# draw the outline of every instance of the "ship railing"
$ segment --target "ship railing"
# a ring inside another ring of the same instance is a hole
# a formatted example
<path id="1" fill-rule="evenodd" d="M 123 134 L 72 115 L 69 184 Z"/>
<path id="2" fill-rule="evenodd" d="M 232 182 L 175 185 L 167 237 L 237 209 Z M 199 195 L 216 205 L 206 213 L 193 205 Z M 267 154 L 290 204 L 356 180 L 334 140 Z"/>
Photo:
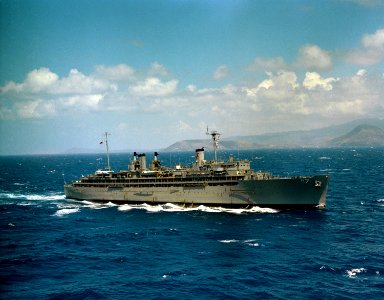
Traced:
<path id="1" fill-rule="evenodd" d="M 166 186 L 184 186 L 199 185 L 203 184 L 208 185 L 218 185 L 235 184 L 244 177 L 242 176 L 208 177 L 200 177 L 196 177 L 188 178 L 179 177 L 161 178 L 163 177 L 155 178 L 105 178 L 105 180 L 95 179 L 86 179 L 79 182 L 73 182 L 77 186 L 85 186 L 106 187 L 110 186 L 119 187 L 138 187 L 159 186 L 157 187 Z"/>

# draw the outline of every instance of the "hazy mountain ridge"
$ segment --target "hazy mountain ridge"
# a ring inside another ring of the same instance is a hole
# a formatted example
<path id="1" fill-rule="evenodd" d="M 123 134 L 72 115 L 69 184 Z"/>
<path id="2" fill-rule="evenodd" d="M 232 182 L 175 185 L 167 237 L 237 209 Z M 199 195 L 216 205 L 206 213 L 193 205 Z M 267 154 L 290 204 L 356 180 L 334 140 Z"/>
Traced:
<path id="1" fill-rule="evenodd" d="M 384 146 L 384 138 L 379 132 L 384 131 L 384 119 L 366 119 L 364 120 L 357 120 L 339 125 L 330 126 L 318 129 L 303 131 L 280 132 L 249 136 L 239 136 L 224 138 L 220 141 L 220 149 L 239 149 L 243 150 L 247 149 L 268 148 L 289 148 L 312 147 L 358 146 Z M 212 150 L 212 142 L 208 139 L 203 139 L 199 140 L 185 140 L 176 142 L 162 151 L 188 151 L 196 148 L 205 147 Z"/>
<path id="2" fill-rule="evenodd" d="M 357 120 L 343 124 L 330 126 L 318 129 L 309 130 L 272 133 L 248 136 L 236 136 L 220 139 L 220 150 L 236 150 L 279 148 L 325 147 L 371 146 L 384 146 L 384 119 L 366 119 L 362 120 Z M 211 150 L 212 148 L 212 141 L 209 137 L 203 139 L 183 140 L 175 143 L 163 149 L 154 149 L 167 152 L 178 151 L 191 151 L 198 148 L 204 147 Z M 105 153 L 104 146 L 97 149 L 75 148 L 68 149 L 64 154 Z M 112 153 L 127 153 L 135 151 L 142 152 L 154 151 L 152 149 L 110 149 Z"/>
<path id="3" fill-rule="evenodd" d="M 345 146 L 384 146 L 384 129 L 374 126 L 365 124 L 361 124 L 363 125 L 358 126 L 351 131 L 344 135 L 340 137 L 331 140 L 328 144 L 330 146 L 336 146 L 340 147 Z"/>

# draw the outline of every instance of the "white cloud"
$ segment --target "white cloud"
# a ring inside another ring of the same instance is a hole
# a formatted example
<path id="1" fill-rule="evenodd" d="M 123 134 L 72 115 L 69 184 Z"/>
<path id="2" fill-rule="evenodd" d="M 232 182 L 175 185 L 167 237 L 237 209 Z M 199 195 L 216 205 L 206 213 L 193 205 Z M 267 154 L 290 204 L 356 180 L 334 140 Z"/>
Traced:
<path id="1" fill-rule="evenodd" d="M 172 80 L 165 82 L 161 82 L 159 78 L 154 77 L 150 77 L 143 81 L 139 82 L 135 85 L 130 87 L 131 90 L 135 95 L 140 96 L 164 96 L 169 95 L 175 92 L 177 87 L 178 81 L 176 80 Z"/>
<path id="2" fill-rule="evenodd" d="M 220 65 L 214 72 L 213 77 L 215 80 L 219 80 L 224 79 L 229 76 L 229 70 L 227 66 L 225 65 Z"/>
<path id="3" fill-rule="evenodd" d="M 270 58 L 259 58 L 259 57 L 255 59 L 253 63 L 251 63 L 248 67 L 249 70 L 256 70 L 260 69 L 266 71 L 278 71 L 285 70 L 289 68 L 282 57 Z"/>
<path id="4" fill-rule="evenodd" d="M 24 102 L 22 103 L 16 103 L 13 114 L 14 113 L 17 117 L 24 119 L 39 118 L 50 116 L 52 116 L 56 114 L 56 110 L 54 104 L 51 102 L 47 102 L 39 99 L 37 100 Z"/>
<path id="5" fill-rule="evenodd" d="M 50 90 L 51 93 L 56 94 L 88 94 L 98 92 L 105 91 L 109 89 L 115 89 L 116 87 L 112 85 L 107 81 L 95 78 L 91 76 L 87 76 L 80 72 L 76 69 L 71 69 L 68 76 L 58 81 L 56 85 Z"/>
<path id="6" fill-rule="evenodd" d="M 52 72 L 47 68 L 42 68 L 36 69 L 28 73 L 26 78 L 23 83 L 8 82 L 5 86 L 1 88 L 1 93 L 15 92 L 19 93 L 23 92 L 36 93 L 41 92 L 45 92 L 51 88 L 58 80 L 58 75 Z"/>
<path id="7" fill-rule="evenodd" d="M 166 67 L 161 64 L 157 62 L 153 62 L 151 66 L 149 72 L 148 72 L 150 76 L 165 76 L 169 75 L 169 72 Z"/>
<path id="8" fill-rule="evenodd" d="M 183 121 L 179 120 L 178 126 L 177 130 L 178 128 L 178 131 L 183 132 L 187 132 L 192 130 L 192 127 L 187 123 Z"/>
<path id="9" fill-rule="evenodd" d="M 310 70 L 327 70 L 332 68 L 332 60 L 330 54 L 316 45 L 306 45 L 300 48 L 298 56 L 297 61 L 298 66 L 300 66 Z"/>
<path id="10" fill-rule="evenodd" d="M 306 72 L 304 81 L 303 82 L 303 87 L 304 87 L 310 90 L 317 88 L 321 88 L 328 91 L 332 90 L 333 86 L 332 87 L 332 82 L 338 80 L 332 77 L 328 78 L 322 78 L 319 73 L 313 72 Z"/>
<path id="11" fill-rule="evenodd" d="M 299 49 L 295 62 L 291 63 L 286 63 L 282 57 L 267 58 L 263 58 L 257 57 L 252 63 L 247 66 L 247 71 L 253 71 L 260 70 L 268 72 L 291 71 L 300 69 L 315 70 L 328 70 L 332 69 L 332 58 L 330 53 L 322 49 L 316 45 L 305 45 Z"/>
<path id="12" fill-rule="evenodd" d="M 110 81 L 114 81 L 129 80 L 133 79 L 135 72 L 135 70 L 131 67 L 127 65 L 123 64 L 118 64 L 120 65 L 108 66 L 102 65 L 96 66 L 95 75 L 98 77 L 100 77 Z"/>
<path id="13" fill-rule="evenodd" d="M 53 95 L 58 94 L 84 94 L 98 92 L 116 88 L 116 86 L 111 84 L 105 80 L 95 78 L 91 76 L 87 76 L 75 69 L 71 69 L 67 77 L 60 79 L 58 75 L 52 72 L 47 68 L 39 68 L 41 69 L 36 69 L 30 72 L 23 83 L 8 82 L 5 86 L 1 88 L 1 93 L 13 93 L 11 92 L 21 93 L 26 95 L 31 94 L 49 94 Z"/>
<path id="14" fill-rule="evenodd" d="M 353 115 L 363 115 L 365 109 L 364 108 L 364 102 L 360 99 L 356 99 L 352 101 L 347 101 L 331 102 L 325 107 L 325 111 L 330 114 L 341 114 L 346 115 L 344 114 Z"/>
<path id="15" fill-rule="evenodd" d="M 49 88 L 58 81 L 58 75 L 52 72 L 47 68 L 39 68 L 41 69 L 34 70 L 30 72 L 27 76 L 24 86 L 27 89 L 31 89 L 31 91 L 35 92 L 39 92 L 45 90 Z"/>
<path id="16" fill-rule="evenodd" d="M 361 47 L 357 49 L 354 49 L 348 52 L 345 56 L 346 61 L 353 64 L 369 66 L 369 65 L 373 65 L 380 62 L 384 59 L 384 28 L 380 28 L 376 32 L 372 34 L 368 34 L 364 35 L 361 41 Z"/>
<path id="17" fill-rule="evenodd" d="M 23 86 L 22 84 L 18 84 L 12 81 L 8 81 L 4 86 L 0 88 L 0 92 L 3 94 L 14 92 L 18 93 L 22 91 L 23 90 Z"/>
<path id="18" fill-rule="evenodd" d="M 71 96 L 60 99 L 60 101 L 63 107 L 65 107 L 78 110 L 96 110 L 99 106 L 100 103 L 103 98 L 103 95 L 99 94 L 92 94 L 88 95 L 79 95 Z"/>
<path id="19" fill-rule="evenodd" d="M 195 85 L 191 84 L 189 84 L 188 86 L 187 84 L 186 91 L 192 92 L 196 91 L 197 87 Z"/>
<path id="20" fill-rule="evenodd" d="M 259 80 L 242 85 L 228 84 L 214 88 L 207 86 L 199 88 L 192 83 L 178 90 L 178 79 L 162 80 L 156 77 L 132 78 L 126 81 L 121 81 L 122 76 L 116 76 L 114 80 L 107 80 L 96 72 L 87 76 L 75 69 L 61 79 L 48 70 L 39 69 L 35 72 L 30 72 L 25 81 L 20 83 L 7 83 L 1 88 L 0 101 L 0 116 L 2 120 L 9 118 L 29 119 L 33 118 L 58 117 L 63 118 L 74 113 L 84 115 L 91 111 L 98 114 L 106 113 L 110 116 L 121 117 L 120 113 L 124 112 L 125 117 L 117 121 L 117 129 L 121 132 L 130 125 L 130 114 L 140 114 L 141 118 L 152 120 L 154 112 L 164 119 L 180 120 L 179 127 L 187 132 L 196 132 L 187 125 L 204 123 L 215 124 L 217 129 L 227 134 L 239 134 L 239 129 L 245 134 L 253 134 L 256 132 L 300 129 L 302 120 L 312 120 L 308 124 L 313 127 L 322 122 L 341 122 L 357 116 L 376 117 L 384 114 L 384 79 L 382 73 L 374 73 L 361 69 L 351 76 L 345 76 L 340 78 L 324 77 L 318 72 L 307 72 L 301 81 L 301 75 L 293 71 L 268 72 Z M 119 68 L 104 66 L 102 70 L 118 70 Z"/>

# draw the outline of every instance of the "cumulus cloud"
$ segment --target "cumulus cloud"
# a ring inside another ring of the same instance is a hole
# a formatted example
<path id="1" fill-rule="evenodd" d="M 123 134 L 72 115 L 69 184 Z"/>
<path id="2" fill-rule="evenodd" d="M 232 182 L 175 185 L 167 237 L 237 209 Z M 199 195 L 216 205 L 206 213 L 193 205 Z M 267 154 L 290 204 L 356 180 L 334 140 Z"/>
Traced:
<path id="1" fill-rule="evenodd" d="M 279 71 L 281 72 L 273 73 L 270 72 L 266 74 L 269 76 L 269 79 L 264 80 L 259 84 L 255 88 L 247 89 L 246 90 L 247 95 L 252 96 L 262 95 L 270 100 L 277 100 L 275 101 L 283 100 L 291 96 L 292 92 L 298 87 L 297 79 L 297 75 L 293 72 L 289 71 Z"/>
<path id="2" fill-rule="evenodd" d="M 98 79 L 92 76 L 87 76 L 80 72 L 76 69 L 72 69 L 67 77 L 61 79 L 57 83 L 50 91 L 51 93 L 58 94 L 88 94 L 92 93 L 105 91 L 110 89 L 115 90 L 116 86 L 109 83 L 109 81 Z"/>
<path id="3" fill-rule="evenodd" d="M 316 45 L 306 45 L 300 48 L 298 56 L 297 61 L 298 66 L 303 67 L 310 70 L 328 70 L 332 68 L 332 62 L 331 55 L 326 51 L 322 49 Z"/>
<path id="4" fill-rule="evenodd" d="M 110 81 L 98 79 L 92 76 L 87 76 L 75 69 L 71 69 L 67 77 L 59 78 L 59 76 L 51 71 L 47 68 L 39 68 L 41 69 L 36 69 L 28 73 L 26 78 L 23 83 L 8 82 L 5 86 L 1 88 L 1 93 L 10 93 L 14 92 L 18 93 L 22 93 L 26 95 L 31 94 L 84 94 L 102 91 L 115 88 L 116 87 L 108 82 Z"/>
<path id="5" fill-rule="evenodd" d="M 108 66 L 102 65 L 96 66 L 95 75 L 98 77 L 105 78 L 103 79 L 114 81 L 129 80 L 133 79 L 135 72 L 135 70 L 131 67 L 127 65 L 123 64 L 119 64 L 119 65 L 112 66 Z"/>
<path id="6" fill-rule="evenodd" d="M 76 69 L 71 69 L 67 76 L 61 77 L 47 68 L 35 69 L 28 73 L 24 81 L 20 83 L 11 81 L 0 87 L 1 113 L 1 118 L 41 118 L 56 115 L 57 111 L 67 111 L 71 110 L 82 111 L 93 111 L 103 109 L 111 111 L 116 110 L 124 110 L 128 111 L 144 109 L 148 109 L 152 106 L 141 102 L 161 101 L 157 97 L 161 98 L 172 95 L 177 89 L 178 81 L 174 79 L 165 81 L 153 76 L 148 78 L 136 76 L 135 70 L 127 65 L 121 64 L 112 66 L 98 65 L 93 73 L 87 75 Z M 169 73 L 164 66 L 156 62 L 151 65 L 149 73 L 165 75 Z M 150 99 L 145 97 L 155 97 Z"/>
<path id="7" fill-rule="evenodd" d="M 197 124 L 208 122 L 217 126 L 227 134 L 238 134 L 235 129 L 240 127 L 245 135 L 255 133 L 255 127 L 260 131 L 292 130 L 300 128 L 302 120 L 311 120 L 311 126 L 324 122 L 340 122 L 359 116 L 375 117 L 384 115 L 384 81 L 383 74 L 362 69 L 352 75 L 339 78 L 323 76 L 320 72 L 308 71 L 303 75 L 292 70 L 268 71 L 263 77 L 246 84 L 228 84 L 213 88 L 208 86 L 199 87 L 192 83 L 180 88 L 177 79 L 165 80 L 158 77 L 134 74 L 124 66 L 104 66 L 87 75 L 75 69 L 71 70 L 67 76 L 61 77 L 49 70 L 43 68 L 31 71 L 22 83 L 8 82 L 1 88 L 0 99 L 0 118 L 25 118 L 64 117 L 74 111 L 84 114 L 88 112 L 113 114 L 117 112 L 126 112 L 127 119 L 122 119 L 120 123 L 129 124 L 129 113 L 140 113 L 143 117 L 155 113 L 160 114 L 165 118 L 172 116 L 173 121 L 182 120 L 178 125 L 186 132 L 192 130 L 188 124 Z M 108 73 L 117 75 L 109 78 L 104 77 Z M 126 128 L 121 124 L 120 130 Z"/>
<path id="8" fill-rule="evenodd" d="M 41 69 L 34 70 L 28 74 L 25 82 L 24 85 L 25 88 L 29 88 L 34 92 L 38 92 L 46 89 L 50 87 L 58 81 L 58 75 L 52 72 L 47 68 L 39 68 Z"/>
<path id="9" fill-rule="evenodd" d="M 39 68 L 41 69 L 36 69 L 28 73 L 24 82 L 23 83 L 7 82 L 5 86 L 1 88 L 1 92 L 4 93 L 11 92 L 15 92 L 19 93 L 25 91 L 32 93 L 37 93 L 51 88 L 58 80 L 58 75 L 52 72 L 47 68 Z"/>
<path id="10" fill-rule="evenodd" d="M 88 95 L 79 95 L 71 96 L 60 99 L 59 100 L 63 108 L 64 107 L 68 107 L 72 109 L 79 110 L 87 110 L 91 109 L 93 110 L 97 110 L 102 99 L 103 99 L 103 95 L 99 94 L 92 94 Z"/>
<path id="11" fill-rule="evenodd" d="M 251 63 L 247 67 L 247 71 L 255 71 L 259 70 L 268 72 L 289 71 L 304 69 L 311 71 L 315 71 L 330 70 L 333 66 L 331 54 L 329 52 L 322 49 L 316 45 L 305 45 L 299 49 L 296 60 L 291 63 L 286 63 L 282 57 L 264 58 L 258 57 Z"/>
<path id="12" fill-rule="evenodd" d="M 143 81 L 139 82 L 135 85 L 130 88 L 133 93 L 138 96 L 162 96 L 169 95 L 175 92 L 178 82 L 177 80 L 171 80 L 166 82 L 162 82 L 159 78 L 154 77 L 150 77 Z"/>
<path id="13" fill-rule="evenodd" d="M 373 65 L 380 62 L 384 59 L 384 28 L 379 28 L 376 32 L 372 34 L 368 34 L 364 35 L 361 41 L 361 46 L 348 52 L 345 56 L 346 61 L 353 64 L 369 66 L 369 65 Z"/>
<path id="14" fill-rule="evenodd" d="M 14 109 L 19 117 L 25 119 L 35 118 L 39 118 L 53 115 L 57 112 L 56 111 L 54 104 L 51 102 L 46 102 L 42 100 L 38 99 L 38 100 L 23 102 L 25 103 L 16 103 Z"/>
<path id="15" fill-rule="evenodd" d="M 226 78 L 229 74 L 229 70 L 227 66 L 225 65 L 221 65 L 214 71 L 213 78 L 216 80 L 220 80 Z"/>
<path id="16" fill-rule="evenodd" d="M 270 58 L 261 58 L 258 57 L 248 66 L 248 70 L 257 70 L 272 71 L 276 71 L 285 70 L 289 68 L 282 57 Z"/>
<path id="17" fill-rule="evenodd" d="M 152 76 L 165 76 L 169 75 L 169 72 L 165 66 L 157 62 L 153 62 L 149 70 L 149 75 Z"/>
<path id="18" fill-rule="evenodd" d="M 306 89 L 312 90 L 316 88 L 320 88 L 324 89 L 328 91 L 332 90 L 333 86 L 332 87 L 332 82 L 338 80 L 332 77 L 328 78 L 322 78 L 319 73 L 313 72 L 306 72 L 304 81 L 303 82 L 303 87 L 308 88 Z"/>

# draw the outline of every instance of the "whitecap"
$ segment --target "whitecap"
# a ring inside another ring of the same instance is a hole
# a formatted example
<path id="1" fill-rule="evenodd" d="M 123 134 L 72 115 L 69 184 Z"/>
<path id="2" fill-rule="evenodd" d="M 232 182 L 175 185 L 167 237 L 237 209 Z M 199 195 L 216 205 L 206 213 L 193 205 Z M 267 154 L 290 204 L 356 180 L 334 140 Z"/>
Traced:
<path id="1" fill-rule="evenodd" d="M 127 204 L 119 205 L 118 208 L 119 211 L 128 211 L 134 209 L 140 209 L 145 210 L 152 213 L 159 212 L 183 212 L 198 211 L 212 213 L 224 213 L 222 212 L 235 214 L 258 213 L 276 213 L 280 211 L 274 209 L 268 208 L 261 208 L 256 206 L 248 209 L 234 209 L 218 207 L 211 207 L 202 205 L 193 207 L 187 207 L 174 204 L 170 203 L 154 205 L 150 205 L 145 203 L 143 204 Z"/>
<path id="2" fill-rule="evenodd" d="M 93 209 L 103 209 L 116 206 L 118 205 L 111 203 L 113 202 L 103 203 L 99 203 L 88 201 L 82 201 L 83 207 L 85 207 Z"/>
<path id="3" fill-rule="evenodd" d="M 9 199 L 29 200 L 33 201 L 50 200 L 63 200 L 65 199 L 65 195 L 63 194 L 50 194 L 46 195 L 32 194 L 23 194 L 5 193 L 0 193 L 0 198 Z"/>
<path id="4" fill-rule="evenodd" d="M 229 240 L 219 240 L 219 242 L 224 243 L 236 243 L 240 241 L 235 239 L 231 239 Z"/>
<path id="5" fill-rule="evenodd" d="M 257 240 L 252 239 L 241 241 L 243 240 L 231 239 L 225 239 L 223 240 L 218 240 L 218 242 L 227 244 L 234 243 L 240 243 L 244 244 L 248 246 L 254 247 L 258 247 L 261 245 L 255 241 Z"/>
<path id="6" fill-rule="evenodd" d="M 321 160 L 329 160 L 332 158 L 325 156 L 323 156 L 318 158 Z"/>
<path id="7" fill-rule="evenodd" d="M 70 208 L 80 208 L 80 205 L 76 203 L 59 203 L 61 204 L 57 204 L 57 208 L 61 209 Z"/>
<path id="8" fill-rule="evenodd" d="M 81 209 L 77 208 L 63 208 L 65 209 L 61 209 L 57 211 L 56 212 L 54 215 L 55 216 L 61 217 L 68 214 L 76 213 Z"/>
<path id="9" fill-rule="evenodd" d="M 146 212 L 158 212 L 166 210 L 160 205 L 154 206 L 149 205 L 144 208 L 144 209 L 148 211 Z"/>
<path id="10" fill-rule="evenodd" d="M 125 205 L 120 205 L 118 208 L 119 211 L 126 211 L 131 210 L 133 209 L 132 205 L 124 204 Z"/>
<path id="11" fill-rule="evenodd" d="M 26 199 L 29 200 L 63 200 L 65 199 L 65 195 L 26 195 Z"/>
<path id="12" fill-rule="evenodd" d="M 251 243 L 255 241 L 255 239 L 248 239 L 250 240 L 245 240 L 244 243 Z"/>
<path id="13" fill-rule="evenodd" d="M 253 206 L 255 207 L 250 208 L 252 209 L 246 210 L 246 212 L 257 213 L 277 213 L 280 211 L 275 209 L 264 207 L 266 208 L 257 207 L 259 206 Z"/>
<path id="14" fill-rule="evenodd" d="M 346 272 L 348 277 L 351 278 L 355 278 L 357 274 L 364 272 L 366 272 L 366 269 L 364 268 L 354 268 L 356 269 L 346 270 Z"/>

